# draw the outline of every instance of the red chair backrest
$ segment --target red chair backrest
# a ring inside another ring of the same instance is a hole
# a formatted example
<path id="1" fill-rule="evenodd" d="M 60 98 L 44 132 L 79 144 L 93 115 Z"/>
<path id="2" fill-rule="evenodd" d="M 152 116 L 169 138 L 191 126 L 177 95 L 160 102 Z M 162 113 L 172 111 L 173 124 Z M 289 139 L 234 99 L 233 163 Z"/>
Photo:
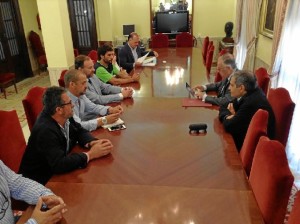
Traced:
<path id="1" fill-rule="evenodd" d="M 26 144 L 22 129 L 16 112 L 15 110 L 11 111 L 0 111 L 0 147 L 1 145 L 0 154 L 0 159 L 11 169 L 16 172 L 18 172 L 21 161 L 26 148 Z"/>
<path id="2" fill-rule="evenodd" d="M 268 74 L 266 69 L 262 67 L 258 69 L 255 72 L 255 73 L 257 80 L 258 85 L 263 91 L 267 96 L 267 94 L 268 92 L 270 79 L 269 74 Z"/>
<path id="3" fill-rule="evenodd" d="M 202 50 L 203 63 L 205 66 L 206 62 L 206 59 L 207 53 L 209 42 L 209 38 L 210 37 L 206 36 L 203 41 Z"/>
<path id="4" fill-rule="evenodd" d="M 221 56 L 229 52 L 228 51 L 227 49 L 223 49 L 219 52 L 219 56 Z"/>
<path id="5" fill-rule="evenodd" d="M 60 77 L 58 80 L 59 86 L 61 87 L 65 87 L 64 76 L 68 70 L 62 70 Z"/>
<path id="6" fill-rule="evenodd" d="M 295 104 L 291 99 L 289 92 L 284 88 L 280 88 L 272 89 L 273 88 L 269 89 L 269 90 L 267 98 L 273 110 L 275 116 L 276 126 L 275 135 L 275 139 L 279 141 L 284 145 L 286 145 L 288 138 L 290 127 L 292 120 Z"/>
<path id="7" fill-rule="evenodd" d="M 209 43 L 209 48 L 207 52 L 206 62 L 205 67 L 206 65 L 206 72 L 208 78 L 210 74 L 210 73 L 213 60 L 214 50 L 214 46 L 212 40 L 210 44 Z"/>
<path id="8" fill-rule="evenodd" d="M 183 33 L 176 35 L 176 47 L 193 47 L 193 37 L 190 33 L 184 32 Z"/>
<path id="9" fill-rule="evenodd" d="M 292 210 L 288 219 L 288 224 L 299 224 L 300 218 L 300 191 L 298 191 L 297 195 L 296 193 L 296 198 L 294 202 L 294 204 Z"/>
<path id="10" fill-rule="evenodd" d="M 240 153 L 240 155 L 244 169 L 247 175 L 249 176 L 256 147 L 261 136 L 266 136 L 267 134 L 268 118 L 268 112 L 264 110 L 260 109 L 254 114 L 252 118 L 247 131 Z"/>
<path id="11" fill-rule="evenodd" d="M 92 60 L 93 60 L 94 64 L 98 61 L 98 55 L 96 50 L 91 50 L 88 55 Z"/>
<path id="12" fill-rule="evenodd" d="M 289 167 L 284 146 L 279 142 L 274 140 L 270 140 L 266 137 L 261 137 L 257 146 L 253 161 L 252 167 L 249 179 L 254 194 L 264 220 L 266 224 L 281 224 L 283 223 L 290 194 L 294 179 Z"/>
<path id="13" fill-rule="evenodd" d="M 80 54 L 79 53 L 78 49 L 74 48 L 73 52 L 74 50 L 74 57 L 76 57 Z"/>
<path id="14" fill-rule="evenodd" d="M 151 47 L 154 48 L 165 48 L 169 46 L 169 39 L 167 35 L 166 34 L 158 33 L 159 34 L 152 35 L 151 40 Z"/>
<path id="15" fill-rule="evenodd" d="M 43 55 L 45 55 L 45 51 L 40 39 L 40 36 L 35 32 L 34 31 L 30 31 L 29 36 L 29 40 L 31 44 L 33 50 L 36 56 L 39 57 Z"/>
<path id="16" fill-rule="evenodd" d="M 22 101 L 24 109 L 26 116 L 30 132 L 31 131 L 34 125 L 36 120 L 43 108 L 43 104 L 42 101 L 43 95 L 46 89 L 45 87 L 41 87 L 35 86 L 36 87 L 32 87 L 28 92 L 26 96 Z"/>

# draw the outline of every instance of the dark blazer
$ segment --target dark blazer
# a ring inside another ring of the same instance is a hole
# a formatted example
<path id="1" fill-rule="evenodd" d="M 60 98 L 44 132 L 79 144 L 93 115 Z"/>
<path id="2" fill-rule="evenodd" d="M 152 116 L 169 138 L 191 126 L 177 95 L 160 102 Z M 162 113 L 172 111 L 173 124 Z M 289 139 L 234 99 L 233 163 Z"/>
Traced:
<path id="1" fill-rule="evenodd" d="M 135 62 L 131 49 L 127 42 L 121 49 L 120 49 L 118 54 L 119 60 L 119 65 L 124 69 L 126 69 L 127 73 L 130 73 L 132 71 L 134 62 Z M 144 55 L 148 53 L 148 51 L 142 50 L 138 45 L 136 50 L 138 57 L 144 56 Z M 148 56 L 154 56 L 154 54 L 151 50 Z"/>
<path id="2" fill-rule="evenodd" d="M 245 136 L 247 132 L 248 127 L 253 116 L 259 108 L 268 111 L 269 115 L 268 124 L 268 136 L 272 139 L 274 138 L 275 130 L 275 118 L 274 113 L 265 95 L 260 88 L 256 88 L 253 92 L 249 93 L 242 97 L 239 101 L 236 99 L 232 102 L 236 113 L 232 119 L 226 119 L 227 116 L 232 115 L 227 108 L 227 106 L 220 107 L 219 116 L 220 121 L 223 123 L 224 127 L 227 132 L 231 133 L 234 139 L 237 149 L 240 150 L 243 144 Z"/>
<path id="3" fill-rule="evenodd" d="M 78 168 L 84 168 L 87 164 L 87 157 L 85 153 L 76 153 L 70 154 L 66 151 L 67 143 L 66 138 L 57 122 L 49 115 L 44 112 L 42 112 L 36 122 L 31 133 L 28 144 L 22 159 L 19 172 L 25 176 L 38 182 L 45 185 L 52 175 L 71 171 Z M 69 135 L 70 140 L 69 143 L 69 152 L 75 146 L 77 142 L 82 146 L 95 139 L 89 132 L 81 127 L 81 125 L 75 122 L 73 118 L 70 118 Z"/>
<path id="4" fill-rule="evenodd" d="M 206 86 L 207 90 L 206 90 L 207 92 L 211 91 L 215 91 L 217 94 L 217 96 L 213 96 L 207 95 L 206 99 L 205 97 L 205 102 L 210 103 L 217 105 L 222 106 L 222 105 L 227 106 L 229 102 L 233 100 L 233 99 L 231 96 L 229 88 L 230 80 L 227 78 L 219 82 L 208 84 Z"/>

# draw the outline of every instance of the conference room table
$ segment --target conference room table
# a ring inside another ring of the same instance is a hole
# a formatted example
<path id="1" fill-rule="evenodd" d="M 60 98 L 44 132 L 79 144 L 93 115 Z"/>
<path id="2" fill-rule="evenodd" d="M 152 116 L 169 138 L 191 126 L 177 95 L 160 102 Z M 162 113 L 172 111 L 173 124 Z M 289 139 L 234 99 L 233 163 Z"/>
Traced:
<path id="1" fill-rule="evenodd" d="M 182 99 L 190 96 L 184 86 L 187 81 L 192 85 L 207 83 L 208 79 L 205 74 L 202 61 L 200 48 L 155 49 L 159 54 L 156 66 L 135 70 L 141 74 L 141 81 L 132 85 L 135 90 L 134 97 L 124 100 L 120 103 L 124 109 L 121 119 L 125 122 L 126 129 L 113 132 L 101 128 L 91 133 L 96 137 L 104 139 L 110 139 L 114 146 L 112 153 L 102 158 L 91 161 L 85 169 L 79 169 L 69 173 L 53 176 L 46 185 L 56 194 L 62 197 L 67 205 L 68 211 L 60 223 L 78 224 L 87 223 L 92 224 L 101 223 L 133 224 L 137 223 L 156 224 L 246 224 L 263 223 L 262 217 L 245 173 L 238 153 L 231 135 L 225 132 L 222 125 L 218 119 L 218 111 L 216 106 L 208 107 L 182 107 Z M 195 123 L 207 123 L 207 133 L 189 133 L 189 125 Z M 22 217 L 19 223 L 23 223 L 30 215 L 32 206 Z M 85 151 L 79 147 L 76 147 L 72 152 Z"/>

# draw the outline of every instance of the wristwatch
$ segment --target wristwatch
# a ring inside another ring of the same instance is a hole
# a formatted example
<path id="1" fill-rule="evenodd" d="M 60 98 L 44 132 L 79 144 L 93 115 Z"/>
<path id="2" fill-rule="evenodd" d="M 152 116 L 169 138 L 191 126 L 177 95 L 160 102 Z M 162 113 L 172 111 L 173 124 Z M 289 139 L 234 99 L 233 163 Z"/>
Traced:
<path id="1" fill-rule="evenodd" d="M 107 124 L 107 120 L 105 116 L 100 118 L 102 119 L 101 120 L 104 125 L 106 125 Z"/>

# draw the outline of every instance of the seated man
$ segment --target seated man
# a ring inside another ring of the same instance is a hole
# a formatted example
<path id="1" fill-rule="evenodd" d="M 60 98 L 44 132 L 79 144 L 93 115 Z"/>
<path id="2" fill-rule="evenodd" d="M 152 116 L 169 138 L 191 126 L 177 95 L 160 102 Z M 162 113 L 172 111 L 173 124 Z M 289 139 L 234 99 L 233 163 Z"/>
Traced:
<path id="1" fill-rule="evenodd" d="M 274 138 L 275 123 L 275 119 L 273 111 L 265 95 L 262 90 L 258 87 L 255 75 L 253 73 L 246 71 L 236 71 L 230 81 L 230 88 L 231 95 L 234 99 L 233 102 L 228 104 L 228 106 L 224 106 L 220 107 L 219 116 L 220 121 L 222 122 L 226 131 L 232 134 L 238 151 L 240 151 L 244 141 L 247 131 L 248 127 L 253 116 L 259 108 L 268 111 L 269 115 L 268 124 L 268 135 L 270 138 Z"/>
<path id="2" fill-rule="evenodd" d="M 19 173 L 42 184 L 46 184 L 52 175 L 62 173 L 69 172 L 78 168 L 82 168 L 86 167 L 89 161 L 101 157 L 110 153 L 113 147 L 110 141 L 106 139 L 99 140 L 95 138 L 86 130 L 81 127 L 73 118 L 73 105 L 71 100 L 64 88 L 54 86 L 48 88 L 44 94 L 43 99 L 44 107 L 35 124 L 31 132 L 26 149 L 21 162 Z M 90 149 L 90 151 L 68 154 L 77 143 L 81 146 Z"/>
<path id="3" fill-rule="evenodd" d="M 56 223 L 61 220 L 63 215 L 66 211 L 66 206 L 63 200 L 59 197 L 53 194 L 51 190 L 36 182 L 15 173 L 11 170 L 0 160 L 0 212 L 0 219 L 1 223 L 10 224 L 14 224 L 15 222 L 11 205 L 11 197 L 15 199 L 24 201 L 29 204 L 33 205 L 36 204 L 30 219 L 25 223 L 29 224 L 39 223 L 45 223 L 45 219 L 49 223 Z M 43 204 L 50 211 L 46 212 L 41 211 Z"/>
<path id="4" fill-rule="evenodd" d="M 83 55 L 78 55 L 75 59 L 75 68 L 82 71 L 87 77 L 88 79 L 88 84 L 86 92 L 86 95 L 93 103 L 98 104 L 104 105 L 113 102 L 120 101 L 126 98 L 132 97 L 133 92 L 133 88 L 127 87 L 121 88 L 121 87 L 103 83 L 94 73 L 95 72 L 94 65 L 94 64 L 90 57 Z"/>
<path id="5" fill-rule="evenodd" d="M 229 87 L 230 78 L 236 70 L 236 66 L 234 58 L 232 54 L 228 53 L 226 53 L 218 58 L 217 67 L 218 72 L 219 72 L 222 77 L 222 81 L 215 83 L 211 83 L 206 85 L 193 87 L 196 93 L 195 94 L 196 96 L 206 102 L 209 103 L 216 105 L 223 106 L 221 105 L 226 105 L 233 99 L 230 94 Z M 209 91 L 213 91 L 217 92 L 217 96 L 212 96 L 205 93 Z"/>
<path id="6" fill-rule="evenodd" d="M 119 119 L 120 115 L 123 111 L 123 108 L 119 105 L 115 107 L 106 106 L 100 105 L 95 104 L 88 99 L 85 94 L 87 87 L 87 78 L 85 74 L 81 70 L 71 69 L 64 75 L 65 86 L 67 89 L 67 93 L 71 100 L 74 105 L 74 120 L 79 123 L 80 123 L 82 127 L 90 131 L 96 130 L 99 127 L 106 124 L 110 124 L 115 122 Z"/>
<path id="7" fill-rule="evenodd" d="M 95 65 L 96 74 L 99 79 L 105 83 L 109 83 L 113 85 L 117 85 L 135 82 L 138 82 L 140 78 L 139 74 L 135 73 L 131 76 L 124 70 L 122 69 L 119 71 L 113 62 L 114 59 L 115 61 L 115 55 L 113 50 L 111 46 L 107 44 L 102 45 L 104 46 L 98 48 L 98 60 L 96 64 Z"/>
<path id="8" fill-rule="evenodd" d="M 139 57 L 143 56 L 149 52 L 145 51 L 144 51 L 139 47 L 140 39 L 138 34 L 133 32 L 128 37 L 128 42 L 120 49 L 119 54 L 119 63 L 121 67 L 125 69 L 129 73 L 132 71 L 135 66 L 140 66 L 143 64 L 136 62 Z M 154 51 L 150 51 L 148 56 L 153 56 L 158 57 L 158 53 Z"/>

